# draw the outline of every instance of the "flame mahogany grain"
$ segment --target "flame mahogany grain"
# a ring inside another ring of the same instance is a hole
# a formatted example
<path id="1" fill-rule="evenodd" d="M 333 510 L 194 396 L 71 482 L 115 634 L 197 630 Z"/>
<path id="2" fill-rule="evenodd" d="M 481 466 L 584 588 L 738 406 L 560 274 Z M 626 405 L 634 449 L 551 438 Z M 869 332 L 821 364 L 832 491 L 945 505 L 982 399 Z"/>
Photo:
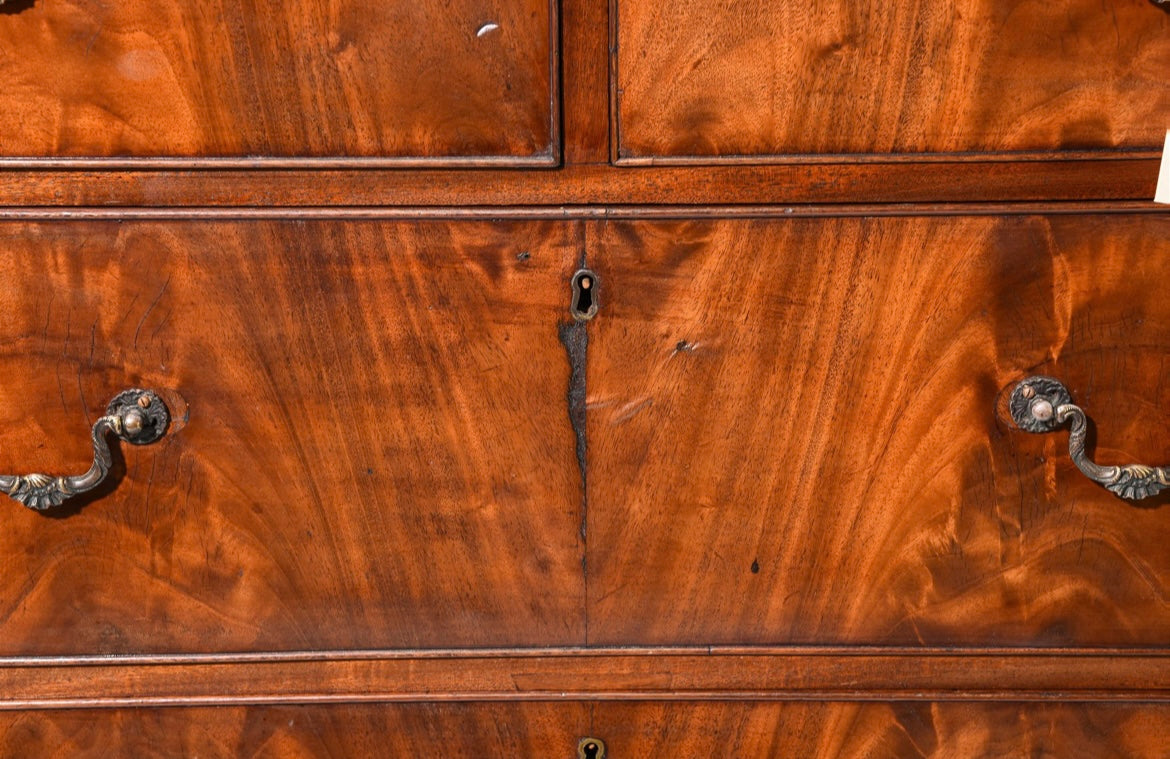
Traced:
<path id="1" fill-rule="evenodd" d="M 988 645 L 1161 645 L 1170 633 L 1166 588 L 1170 580 L 1170 525 L 1163 498 L 1132 505 L 1113 496 L 1077 472 L 1068 457 L 1067 434 L 1032 435 L 1012 430 L 997 413 L 1000 390 L 1032 372 L 1061 377 L 1097 424 L 1099 460 L 1170 462 L 1170 421 L 1163 382 L 1170 345 L 1170 304 L 1161 291 L 1170 230 L 1169 216 L 1003 216 L 588 222 L 589 266 L 598 273 L 605 297 L 600 315 L 590 324 L 588 524 L 589 642 L 598 645 L 748 643 Z"/>
<path id="2" fill-rule="evenodd" d="M 1094 0 L 956 0 L 946 3 L 768 0 L 682 0 L 668 4 L 631 0 L 614 0 L 615 158 L 630 162 L 789 160 L 824 154 L 900 154 L 1161 148 L 1170 96 L 1165 71 L 1170 58 L 1170 16 L 1141 0 L 1103 4 Z"/>
<path id="3" fill-rule="evenodd" d="M 373 0 L 248 0 L 224 2 L 62 0 L 36 3 L 19 14 L 0 14 L 0 113 L 4 114 L 0 156 L 69 158 L 162 157 L 307 158 L 409 159 L 418 162 L 554 163 L 556 159 L 556 13 L 549 0 L 514 0 L 486 5 L 473 0 L 389 2 Z"/>
<path id="4" fill-rule="evenodd" d="M 123 222 L 0 223 L 0 276 L 21 286 L 0 290 L 0 470 L 71 472 L 91 456 L 87 426 L 112 395 L 127 386 L 157 388 L 183 423 L 155 446 L 122 449 L 121 475 L 93 502 L 65 507 L 66 518 L 44 518 L 4 499 L 0 554 L 13 564 L 0 578 L 0 655 L 576 644 L 582 640 L 581 483 L 564 401 L 570 366 L 557 336 L 566 281 L 579 254 L 574 225 L 549 222 L 472 223 L 251 221 Z"/>
<path id="5" fill-rule="evenodd" d="M 1170 18 L 1143 0 L 958 0 L 948 3 L 590 0 L 222 1 L 8 0 L 0 19 L 0 471 L 72 471 L 88 463 L 87 427 L 113 393 L 136 384 L 160 390 L 176 420 L 164 442 L 120 451 L 109 487 L 52 519 L 0 502 L 0 756 L 573 756 L 583 735 L 607 741 L 611 757 L 1163 757 L 1170 721 L 1167 513 L 1120 503 L 1072 469 L 1062 435 L 1028 436 L 1006 426 L 999 390 L 1036 371 L 1061 376 L 1095 421 L 1099 460 L 1170 462 L 1164 357 L 1170 353 L 1170 307 L 1163 296 L 1170 217 L 1152 203 L 1169 100 Z M 570 276 L 582 265 L 598 272 L 599 314 L 566 331 Z"/>

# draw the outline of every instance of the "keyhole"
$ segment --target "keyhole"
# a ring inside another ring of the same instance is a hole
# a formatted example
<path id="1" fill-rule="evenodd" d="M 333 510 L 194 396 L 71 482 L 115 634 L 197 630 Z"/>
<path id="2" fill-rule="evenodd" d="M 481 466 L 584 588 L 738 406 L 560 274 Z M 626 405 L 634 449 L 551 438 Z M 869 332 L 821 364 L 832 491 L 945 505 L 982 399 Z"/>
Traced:
<path id="1" fill-rule="evenodd" d="M 573 317 L 579 321 L 586 321 L 593 318 L 598 310 L 598 300 L 597 296 L 598 284 L 598 279 L 595 273 L 585 268 L 575 273 L 572 279 L 572 290 L 570 310 Z"/>
<path id="2" fill-rule="evenodd" d="M 581 738 L 578 747 L 578 755 L 579 759 L 604 759 L 606 753 L 605 744 L 599 739 L 591 737 Z"/>

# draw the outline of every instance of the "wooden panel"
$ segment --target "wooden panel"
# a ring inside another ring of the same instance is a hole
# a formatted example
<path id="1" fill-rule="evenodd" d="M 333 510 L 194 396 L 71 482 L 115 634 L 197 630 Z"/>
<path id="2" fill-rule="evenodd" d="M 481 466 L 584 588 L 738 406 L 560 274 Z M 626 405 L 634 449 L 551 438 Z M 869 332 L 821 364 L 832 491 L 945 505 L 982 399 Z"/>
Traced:
<path id="1" fill-rule="evenodd" d="M 505 0 L 485 4 L 469 0 L 384 3 L 368 0 L 205 3 L 78 0 L 39 2 L 9 2 L 0 16 L 0 111 L 6 115 L 0 150 L 5 157 L 236 157 L 245 165 L 257 164 L 256 157 L 349 158 L 427 159 L 551 164 L 556 162 L 554 59 L 555 5 L 545 0 Z"/>
<path id="2" fill-rule="evenodd" d="M 295 757 L 405 757 L 409 756 L 482 757 L 573 756 L 578 738 L 587 727 L 588 705 L 438 705 L 360 705 L 323 707 L 219 708 L 90 710 L 0 714 L 0 756 L 11 757 Z"/>
<path id="3" fill-rule="evenodd" d="M 968 0 L 932 5 L 879 2 L 760 0 L 733 3 L 693 0 L 667 4 L 630 0 L 616 0 L 615 66 L 617 159 L 631 162 L 678 159 L 731 160 L 811 154 L 894 154 L 1155 148 L 1161 145 L 1170 98 L 1165 72 L 1170 56 L 1170 16 L 1145 0 L 1049 2 L 1045 0 Z"/>
<path id="4" fill-rule="evenodd" d="M 1161 162 L 1157 159 L 934 164 L 928 172 L 912 164 L 795 165 L 692 167 L 633 169 L 604 166 L 576 166 L 557 171 L 479 170 L 471 174 L 450 170 L 250 171 L 187 172 L 41 171 L 0 171 L 0 206 L 333 206 L 358 207 L 390 205 L 457 207 L 493 205 L 542 205 L 572 214 L 560 206 L 583 204 L 619 204 L 606 213 L 620 213 L 629 204 L 711 205 L 734 204 L 991 201 L 1152 200 Z"/>
<path id="5" fill-rule="evenodd" d="M 0 713 L 0 755 L 16 757 L 169 757 L 406 756 L 485 757 L 574 757 L 577 739 L 588 733 L 604 739 L 611 757 L 704 756 L 837 758 L 1022 756 L 1096 759 L 1162 757 L 1170 712 L 1165 706 L 905 703 L 651 704 L 428 705 L 94 710 Z"/>
<path id="6" fill-rule="evenodd" d="M 1010 428 L 996 408 L 1002 390 L 1033 371 L 1061 377 L 1097 423 L 1097 458 L 1107 463 L 1170 462 L 1170 418 L 1164 384 L 1170 347 L 1170 305 L 1159 286 L 1170 241 L 1170 217 L 1076 216 L 934 217 L 588 223 L 590 263 L 600 273 L 602 313 L 590 324 L 588 367 L 588 558 L 589 642 L 595 644 L 819 643 L 977 645 L 1162 645 L 1170 632 L 1170 610 L 1165 602 L 1170 572 L 1170 512 L 1116 499 L 1074 470 L 1063 433 L 1036 437 Z"/>
<path id="7" fill-rule="evenodd" d="M 1170 729 L 1170 709 L 1150 706 L 914 703 L 862 704 L 658 704 L 599 704 L 594 714 L 595 732 L 606 741 L 610 757 L 688 756 L 799 757 L 810 759 L 904 759 L 908 757 L 1024 757 L 1056 759 L 1152 759 L 1165 756 L 1165 737 Z"/>
<path id="8" fill-rule="evenodd" d="M 0 273 L 8 284 L 0 299 L 0 471 L 83 472 L 90 455 L 87 427 L 113 395 L 127 386 L 158 388 L 180 420 L 169 436 L 151 447 L 126 449 L 113 487 L 64 519 L 47 518 L 7 501 L 0 545 L 0 651 L 11 654 L 491 645 L 578 644 L 582 641 L 581 484 L 566 403 L 570 364 L 556 336 L 578 247 L 572 225 L 551 223 L 193 222 L 6 223 L 0 226 Z"/>

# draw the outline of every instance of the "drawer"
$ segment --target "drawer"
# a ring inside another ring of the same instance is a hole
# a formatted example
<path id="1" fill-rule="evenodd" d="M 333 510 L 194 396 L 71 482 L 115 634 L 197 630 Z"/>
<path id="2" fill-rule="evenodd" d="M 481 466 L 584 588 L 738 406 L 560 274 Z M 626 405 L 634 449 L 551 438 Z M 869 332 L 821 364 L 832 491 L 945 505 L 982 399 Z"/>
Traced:
<path id="1" fill-rule="evenodd" d="M 982 703 L 728 703 L 599 703 L 567 704 L 446 704 L 241 707 L 90 710 L 0 713 L 0 756 L 142 757 L 335 756 L 573 757 L 581 737 L 601 738 L 612 759 L 667 756 L 806 757 L 810 759 L 896 759 L 902 757 L 1065 757 L 1136 759 L 1162 757 L 1170 716 L 1167 705 Z"/>
<path id="2" fill-rule="evenodd" d="M 1124 501 L 1079 473 L 1071 461 L 1066 431 L 1033 435 L 1013 427 L 1006 410 L 1007 392 L 1029 374 L 1059 377 L 1096 425 L 1089 453 L 1106 464 L 1170 463 L 1170 421 L 1165 384 L 1170 343 L 1170 306 L 1160 286 L 1170 245 L 1170 218 L 1163 214 L 900 216 L 608 221 L 588 228 L 589 263 L 599 276 L 605 300 L 588 328 L 588 556 L 589 642 L 596 645 L 759 644 L 1029 646 L 1161 646 L 1170 634 L 1170 609 L 1165 602 L 1170 575 L 1170 522 L 1164 494 L 1147 501 Z"/>
<path id="3" fill-rule="evenodd" d="M 931 6 L 838 0 L 816 3 L 764 0 L 730 3 L 702 0 L 665 4 L 633 0 L 615 0 L 614 80 L 616 158 L 623 163 L 770 161 L 848 154 L 920 157 L 925 154 L 1049 153 L 1055 151 L 1146 151 L 1161 147 L 1170 103 L 1170 87 L 1164 74 L 1170 55 L 1170 15 L 1146 0 L 1043 2 L 1039 0 L 966 0 Z"/>
<path id="4" fill-rule="evenodd" d="M 9 0 L 0 12 L 0 109 L 7 123 L 0 141 L 0 166 L 22 159 L 132 159 L 131 165 L 286 165 L 380 165 L 442 164 L 553 165 L 559 157 L 556 111 L 556 4 L 545 0 L 522 0 L 385 3 L 368 0 L 215 3 L 194 5 L 176 0 L 107 3 L 96 0 Z"/>
<path id="5" fill-rule="evenodd" d="M 0 655 L 556 645 L 578 645 L 582 638 L 581 478 L 565 401 L 571 366 L 557 335 L 579 249 L 573 224 L 544 223 L 227 220 L 5 222 L 0 225 L 0 272 L 10 285 L 0 296 L 0 473 L 82 473 L 94 454 L 88 432 L 109 399 L 124 388 L 154 388 L 170 407 L 174 421 L 167 436 L 147 447 L 122 445 L 107 485 L 42 516 L 4 498 L 6 524 L 0 543 L 7 568 L 0 580 Z"/>
<path id="6" fill-rule="evenodd" d="M 588 707 L 583 704 L 461 704 L 359 705 L 68 710 L 13 713 L 0 711 L 0 757 L 203 757 L 209 759 L 236 757 L 387 757 L 442 756 L 451 758 L 573 756 L 579 737 L 588 731 Z"/>
<path id="7" fill-rule="evenodd" d="M 906 757 L 1062 757 L 1066 759 L 1153 759 L 1164 755 L 1164 737 L 1170 726 L 1170 712 L 1164 706 L 1096 704 L 912 703 L 829 703 L 604 704 L 598 707 L 593 720 L 613 757 L 689 756 L 804 757 L 811 759 L 900 759 Z"/>
<path id="8" fill-rule="evenodd" d="M 681 220 L 246 220 L 10 221 L 0 225 L 7 318 L 0 340 L 0 472 L 81 472 L 93 451 L 87 432 L 108 399 L 125 387 L 155 388 L 174 412 L 171 433 L 149 447 L 122 446 L 109 484 L 44 516 L 11 504 L 0 548 L 15 569 L 0 579 L 0 655 L 552 646 L 800 644 L 915 646 L 1160 646 L 1170 628 L 1162 601 L 1170 560 L 1160 548 L 1170 537 L 1161 497 L 1131 504 L 1082 476 L 1071 462 L 1065 432 L 1030 435 L 1009 422 L 1006 393 L 1028 374 L 1059 376 L 1097 424 L 1090 454 L 1107 464 L 1170 462 L 1161 380 L 1170 339 L 1170 311 L 1157 287 L 1170 219 L 1155 213 L 825 216 Z M 597 317 L 568 328 L 569 282 L 582 259 L 598 274 Z"/>

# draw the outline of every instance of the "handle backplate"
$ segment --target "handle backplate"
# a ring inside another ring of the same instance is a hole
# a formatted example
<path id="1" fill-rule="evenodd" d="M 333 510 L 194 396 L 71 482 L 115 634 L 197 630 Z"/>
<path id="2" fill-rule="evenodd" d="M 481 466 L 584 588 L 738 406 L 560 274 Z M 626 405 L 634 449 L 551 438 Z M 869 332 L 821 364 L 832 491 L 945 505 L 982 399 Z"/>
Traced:
<path id="1" fill-rule="evenodd" d="M 1059 380 L 1042 376 L 1033 376 L 1022 381 L 1013 389 L 1009 401 L 1009 410 L 1013 420 L 1021 429 L 1034 433 L 1052 432 L 1067 423 L 1070 427 L 1069 438 L 1070 457 L 1081 472 L 1120 497 L 1135 500 L 1152 496 L 1170 487 L 1170 467 L 1157 467 L 1138 464 L 1107 466 L 1098 465 L 1089 458 L 1085 450 L 1088 422 L 1085 411 L 1073 403 L 1069 391 Z"/>
<path id="2" fill-rule="evenodd" d="M 42 511 L 59 506 L 70 497 L 92 490 L 104 480 L 112 464 L 112 456 L 105 436 L 111 431 L 125 442 L 136 445 L 144 445 L 155 442 L 166 433 L 170 418 L 168 407 L 157 394 L 148 390 L 131 389 L 120 393 L 109 403 L 105 415 L 94 423 L 91 432 L 94 455 L 93 463 L 85 474 L 73 476 L 52 476 L 38 473 L 23 475 L 0 475 L 0 491 L 7 494 L 30 509 Z"/>

